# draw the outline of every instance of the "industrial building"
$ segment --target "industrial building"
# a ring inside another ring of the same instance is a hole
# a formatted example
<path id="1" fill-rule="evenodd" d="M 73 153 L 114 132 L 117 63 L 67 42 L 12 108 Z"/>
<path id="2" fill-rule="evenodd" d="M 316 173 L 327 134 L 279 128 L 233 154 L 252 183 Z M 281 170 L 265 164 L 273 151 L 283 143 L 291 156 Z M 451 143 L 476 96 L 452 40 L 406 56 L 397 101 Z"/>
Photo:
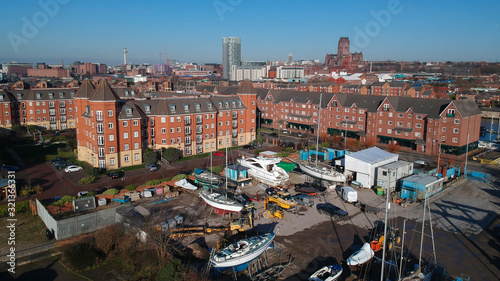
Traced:
<path id="1" fill-rule="evenodd" d="M 398 161 L 398 156 L 399 155 L 387 152 L 377 147 L 372 147 L 361 151 L 345 155 L 345 175 L 349 178 L 360 183 L 364 188 L 371 188 L 375 183 L 376 173 L 377 167 Z"/>
<path id="2" fill-rule="evenodd" d="M 389 187 L 389 192 L 392 192 L 398 190 L 400 186 L 398 186 L 399 179 L 409 176 L 413 174 L 413 163 L 405 161 L 399 161 L 394 162 L 384 165 L 377 168 L 377 179 L 376 177 L 377 186 L 383 187 L 383 190 L 387 190 Z"/>

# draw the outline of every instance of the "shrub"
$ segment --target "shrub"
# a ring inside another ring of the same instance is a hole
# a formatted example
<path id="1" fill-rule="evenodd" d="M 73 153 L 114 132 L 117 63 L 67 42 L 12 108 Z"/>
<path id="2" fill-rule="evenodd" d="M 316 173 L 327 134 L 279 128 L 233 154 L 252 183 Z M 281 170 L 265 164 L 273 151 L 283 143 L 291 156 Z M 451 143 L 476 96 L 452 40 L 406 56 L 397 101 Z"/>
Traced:
<path id="1" fill-rule="evenodd" d="M 163 156 L 167 161 L 172 162 L 178 161 L 181 155 L 181 152 L 176 148 L 163 148 L 162 151 Z"/>
<path id="2" fill-rule="evenodd" d="M 167 182 L 171 180 L 171 178 L 167 178 L 169 177 L 161 179 L 161 182 Z"/>
<path id="3" fill-rule="evenodd" d="M 157 185 L 161 183 L 161 180 L 151 180 L 147 182 L 146 181 L 146 185 L 150 186 Z"/>
<path id="4" fill-rule="evenodd" d="M 137 187 L 137 185 L 130 185 L 126 186 L 126 189 L 130 191 L 132 191 L 136 189 Z"/>
<path id="5" fill-rule="evenodd" d="M 258 149 L 257 149 L 253 152 L 258 155 L 259 153 L 264 151 L 264 149 L 260 148 Z"/>
<path id="6" fill-rule="evenodd" d="M 287 157 L 292 153 L 288 152 L 279 152 L 278 154 L 277 152 L 277 157 Z"/>
<path id="7" fill-rule="evenodd" d="M 102 193 L 105 194 L 110 195 L 114 195 L 118 194 L 119 190 L 118 192 L 118 189 L 114 188 L 110 188 L 112 189 L 109 189 Z"/>
<path id="8" fill-rule="evenodd" d="M 189 177 L 185 174 L 179 174 L 177 175 L 172 178 L 172 180 L 177 180 L 186 179 Z"/>
<path id="9" fill-rule="evenodd" d="M 72 267 L 77 270 L 83 270 L 89 267 L 95 266 L 100 257 L 100 253 L 96 249 L 92 243 L 88 242 L 83 242 L 85 243 L 80 243 L 73 246 L 64 251 L 64 254 L 67 259 Z"/>
<path id="10" fill-rule="evenodd" d="M 66 195 L 60 199 L 52 204 L 52 205 L 57 206 L 61 206 L 73 201 L 75 198 L 76 200 L 76 196 Z"/>
<path id="11" fill-rule="evenodd" d="M 26 196 L 30 195 L 35 193 L 35 190 L 34 189 L 27 186 L 24 186 L 21 190 L 21 195 Z"/>
<path id="12" fill-rule="evenodd" d="M 86 184 L 90 184 L 94 183 L 97 179 L 96 177 L 92 176 L 88 176 L 83 178 L 78 181 L 78 184 L 82 185 Z"/>
<path id="13" fill-rule="evenodd" d="M 215 167 L 212 167 L 211 171 L 213 171 L 211 172 L 215 174 L 219 174 L 224 170 L 224 166 L 214 166 Z"/>
<path id="14" fill-rule="evenodd" d="M 149 164 L 153 164 L 157 162 L 158 158 L 158 156 L 156 152 L 151 149 L 148 149 L 144 152 L 143 157 L 144 163 Z"/>
<path id="15" fill-rule="evenodd" d="M 27 201 L 23 201 L 21 202 L 16 202 L 15 205 L 15 213 L 17 214 L 26 213 L 29 209 L 29 202 Z M 0 217 L 5 217 L 9 216 L 9 212 L 8 210 L 9 206 L 6 204 L 0 206 Z"/>
<path id="16" fill-rule="evenodd" d="M 179 259 L 173 258 L 172 258 L 169 263 L 162 267 L 158 272 L 155 280 L 158 281 L 173 280 L 177 280 L 181 279 L 181 275 L 184 270 L 184 267 Z"/>

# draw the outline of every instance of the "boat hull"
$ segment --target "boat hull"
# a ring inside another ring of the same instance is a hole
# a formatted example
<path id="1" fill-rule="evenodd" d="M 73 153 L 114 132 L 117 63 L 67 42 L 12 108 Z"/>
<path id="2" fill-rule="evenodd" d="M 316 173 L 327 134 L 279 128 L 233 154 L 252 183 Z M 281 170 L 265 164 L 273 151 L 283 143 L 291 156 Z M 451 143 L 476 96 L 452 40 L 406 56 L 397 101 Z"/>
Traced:
<path id="1" fill-rule="evenodd" d="M 239 159 L 238 161 L 240 165 L 249 168 L 248 174 L 261 182 L 274 187 L 279 186 L 284 184 L 289 180 L 289 176 L 283 168 L 277 166 L 276 163 L 279 163 L 279 160 L 275 159 L 265 159 L 258 157 L 254 158 L 249 158 Z M 267 166 L 271 166 L 270 171 L 266 170 Z M 260 167 L 256 166 L 256 162 Z"/>
<path id="2" fill-rule="evenodd" d="M 346 180 L 345 181 L 345 176 L 340 173 L 336 172 L 334 173 L 336 174 L 330 174 L 328 170 L 324 171 L 329 173 L 321 173 L 321 170 L 319 170 L 315 168 L 308 165 L 303 164 L 299 164 L 300 169 L 305 173 L 315 178 L 316 178 L 327 181 L 344 183 Z"/>
<path id="3" fill-rule="evenodd" d="M 224 267 L 222 268 L 237 266 L 251 261 L 257 258 L 265 251 L 266 251 L 273 241 L 274 237 L 275 237 L 275 233 L 271 233 L 269 234 L 265 234 L 267 241 L 261 245 L 260 245 L 258 249 L 246 255 L 243 255 L 239 257 L 233 258 L 223 261 L 217 262 L 219 261 L 212 260 L 212 265 L 216 268 Z"/>
<path id="4" fill-rule="evenodd" d="M 339 265 L 331 265 L 323 267 L 310 276 L 309 281 L 334 281 L 338 279 L 342 273 L 343 271 L 342 267 Z"/>
<path id="5" fill-rule="evenodd" d="M 202 190 L 199 194 L 201 198 L 205 201 L 205 203 L 217 209 L 224 210 L 230 212 L 240 212 L 243 208 L 243 206 L 235 202 L 230 204 L 221 200 L 215 199 L 223 195 L 217 194 L 219 196 L 215 197 L 215 193 L 211 193 L 206 190 Z"/>

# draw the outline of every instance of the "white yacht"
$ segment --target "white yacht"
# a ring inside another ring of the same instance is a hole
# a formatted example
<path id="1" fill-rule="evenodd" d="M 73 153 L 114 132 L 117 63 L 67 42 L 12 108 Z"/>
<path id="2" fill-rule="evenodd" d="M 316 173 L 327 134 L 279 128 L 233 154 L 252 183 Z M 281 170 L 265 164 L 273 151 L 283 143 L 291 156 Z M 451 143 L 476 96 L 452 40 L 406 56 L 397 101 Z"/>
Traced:
<path id="1" fill-rule="evenodd" d="M 213 266 L 217 268 L 222 267 L 231 267 L 240 265 L 251 261 L 260 256 L 264 251 L 268 249 L 274 238 L 276 234 L 274 233 L 265 234 L 256 236 L 241 240 L 226 247 L 216 252 L 213 256 L 211 260 Z"/>
<path id="2" fill-rule="evenodd" d="M 243 208 L 243 206 L 236 201 L 236 200 L 228 198 L 219 193 L 213 193 L 208 190 L 202 190 L 199 194 L 201 198 L 205 201 L 205 203 L 217 209 L 224 210 L 230 212 L 240 212 Z"/>
<path id="3" fill-rule="evenodd" d="M 336 171 L 333 168 L 329 169 L 325 167 L 313 166 L 314 165 L 302 164 L 298 163 L 299 166 L 302 171 L 307 174 L 315 178 L 316 178 L 327 181 L 343 183 L 347 180 L 343 174 Z"/>
<path id="4" fill-rule="evenodd" d="M 238 159 L 238 163 L 242 166 L 249 168 L 249 175 L 253 177 L 262 182 L 271 186 L 278 186 L 284 184 L 289 180 L 289 176 L 284 169 L 276 165 L 278 163 L 281 161 L 279 158 L 268 158 L 259 156 L 254 158 L 246 158 Z"/>

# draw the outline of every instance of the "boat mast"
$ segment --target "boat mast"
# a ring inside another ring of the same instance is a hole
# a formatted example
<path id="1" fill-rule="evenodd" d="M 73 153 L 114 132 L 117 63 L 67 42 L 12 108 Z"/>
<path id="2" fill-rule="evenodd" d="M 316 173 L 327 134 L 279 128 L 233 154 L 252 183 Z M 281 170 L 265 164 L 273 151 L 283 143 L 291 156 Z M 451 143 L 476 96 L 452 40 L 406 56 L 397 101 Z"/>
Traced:
<path id="1" fill-rule="evenodd" d="M 225 159 L 226 163 L 225 168 L 225 189 L 226 187 L 225 197 L 227 200 L 227 190 L 228 190 L 227 186 L 228 178 L 227 173 L 228 175 L 227 171 L 228 172 L 227 166 L 228 160 L 227 162 L 228 158 L 228 144 L 229 142 L 227 136 L 226 137 L 226 154 L 225 152 L 226 156 Z"/>
<path id="2" fill-rule="evenodd" d="M 389 183 L 385 192 L 386 192 L 386 208 L 385 212 L 384 229 L 384 237 L 383 252 L 382 257 L 381 272 L 380 281 L 384 281 L 384 277 L 385 259 L 386 252 L 387 232 L 387 225 L 389 204 L 389 186 L 390 188 L 392 169 L 388 169 L 389 173 L 388 181 Z"/>
<path id="3" fill-rule="evenodd" d="M 212 179 L 214 174 L 213 173 L 213 162 L 212 164 L 213 150 L 211 146 L 210 155 L 210 189 L 212 189 L 213 185 Z"/>
<path id="4" fill-rule="evenodd" d="M 423 213 L 422 227 L 421 234 L 421 241 L 419 257 L 419 265 L 418 270 L 421 271 L 422 252 L 423 241 L 424 237 L 425 218 L 426 213 L 426 209 L 428 193 L 427 186 L 425 189 L 425 193 Z"/>
<path id="5" fill-rule="evenodd" d="M 321 108 L 322 94 L 321 92 L 320 97 L 318 113 L 317 132 L 316 149 L 316 168 L 318 165 L 318 158 L 319 140 L 320 123 L 321 113 Z"/>

